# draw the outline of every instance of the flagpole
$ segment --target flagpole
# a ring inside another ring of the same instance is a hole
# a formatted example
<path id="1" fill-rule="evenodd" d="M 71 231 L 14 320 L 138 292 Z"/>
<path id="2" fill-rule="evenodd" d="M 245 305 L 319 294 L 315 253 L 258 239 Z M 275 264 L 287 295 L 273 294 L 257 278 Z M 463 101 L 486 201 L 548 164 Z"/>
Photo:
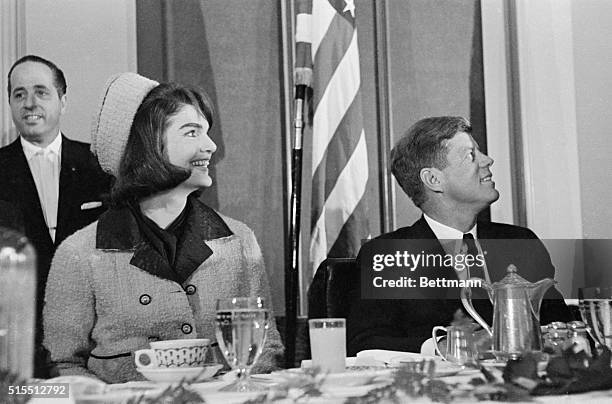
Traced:
<path id="1" fill-rule="evenodd" d="M 286 105 L 286 111 L 287 123 L 285 127 L 286 174 L 285 199 L 286 203 L 284 211 L 286 236 L 285 243 L 284 287 L 285 291 L 285 322 L 284 333 L 285 355 L 285 367 L 290 368 L 294 367 L 297 326 L 297 289 L 299 268 L 295 259 L 295 253 L 299 247 L 299 206 L 301 190 L 301 175 L 295 180 L 296 161 L 300 163 L 299 171 L 301 172 L 301 148 L 296 152 L 296 145 L 301 145 L 301 135 L 298 142 L 292 138 L 292 131 L 295 139 L 295 126 L 288 123 L 291 119 L 292 113 L 289 98 L 293 98 L 291 88 L 293 87 L 289 67 L 293 65 L 294 40 L 293 17 L 294 6 L 293 1 L 286 2 L 281 0 L 280 4 L 282 16 L 282 25 L 283 43 L 285 95 L 287 100 Z"/>
<path id="2" fill-rule="evenodd" d="M 291 154 L 291 192 L 289 208 L 288 239 L 289 247 L 286 251 L 285 260 L 285 298 L 286 320 L 285 351 L 286 367 L 295 367 L 298 307 L 300 288 L 300 235 L 302 184 L 303 135 L 305 124 L 305 112 L 307 99 L 311 92 L 309 90 L 312 84 L 312 61 L 310 55 L 309 23 L 304 22 L 304 12 L 312 6 L 305 0 L 298 0 L 297 4 L 291 1 L 292 9 L 291 16 L 296 18 L 295 30 L 292 35 L 295 46 L 295 57 L 294 86 L 295 84 L 293 146 Z"/>
<path id="3" fill-rule="evenodd" d="M 393 128 L 391 110 L 391 88 L 389 84 L 390 68 L 388 46 L 389 41 L 388 37 L 389 33 L 387 23 L 388 7 L 387 0 L 381 0 L 374 2 L 375 22 L 374 26 L 375 46 L 375 78 L 377 86 L 376 101 L 378 115 L 377 124 L 377 130 L 379 141 L 379 180 L 381 189 L 380 196 L 381 226 L 384 233 L 392 231 L 395 227 L 395 191 L 392 185 L 389 167 L 389 152 L 391 148 L 391 128 Z"/>
<path id="4" fill-rule="evenodd" d="M 291 176 L 292 182 L 290 204 L 289 238 L 290 248 L 286 255 L 285 289 L 286 323 L 285 353 L 286 365 L 289 369 L 295 365 L 297 322 L 297 311 L 299 287 L 299 242 L 301 209 L 300 211 L 301 190 L 303 129 L 304 125 L 303 110 L 307 85 L 302 84 L 296 84 L 294 131 L 291 165 Z"/>

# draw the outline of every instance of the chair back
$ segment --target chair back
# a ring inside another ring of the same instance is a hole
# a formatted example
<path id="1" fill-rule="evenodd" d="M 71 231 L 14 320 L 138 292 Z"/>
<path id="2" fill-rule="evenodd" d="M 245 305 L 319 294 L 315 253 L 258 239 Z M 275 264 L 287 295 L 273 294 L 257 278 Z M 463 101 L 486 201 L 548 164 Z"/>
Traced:
<path id="1" fill-rule="evenodd" d="M 359 292 L 359 269 L 354 258 L 328 258 L 321 263 L 316 272 L 308 291 L 308 318 L 347 318 L 350 310 L 351 293 Z"/>

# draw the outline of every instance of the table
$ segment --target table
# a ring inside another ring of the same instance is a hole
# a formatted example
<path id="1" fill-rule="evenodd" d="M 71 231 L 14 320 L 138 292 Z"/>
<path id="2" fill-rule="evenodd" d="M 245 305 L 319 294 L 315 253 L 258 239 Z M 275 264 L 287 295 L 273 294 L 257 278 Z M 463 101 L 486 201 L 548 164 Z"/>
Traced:
<path id="1" fill-rule="evenodd" d="M 322 389 L 324 395 L 320 397 L 310 397 L 302 402 L 310 404 L 339 404 L 344 402 L 347 397 L 366 394 L 370 389 L 382 386 L 391 380 L 393 369 L 362 370 L 364 367 L 385 364 L 392 365 L 398 358 L 413 359 L 423 359 L 423 355 L 409 353 L 377 350 L 375 351 L 365 351 L 356 358 L 347 358 L 348 369 L 362 369 L 340 374 L 328 375 Z M 146 394 L 158 395 L 168 385 L 150 382 L 132 382 L 114 385 L 105 385 L 101 382 L 83 377 L 74 376 L 71 381 L 71 397 L 67 399 L 32 399 L 30 404 L 57 403 L 124 403 L 131 398 L 143 393 L 144 388 L 149 389 Z M 257 397 L 259 393 L 229 393 L 220 391 L 223 387 L 232 382 L 230 374 L 204 382 L 191 384 L 190 388 L 204 398 L 207 404 L 222 404 L 243 403 L 247 400 Z M 534 397 L 534 403 L 553 404 L 582 403 L 594 404 L 612 403 L 612 391 L 596 391 L 582 394 L 559 396 Z M 449 373 L 441 379 L 450 384 L 466 385 L 471 379 L 481 375 L 479 371 L 472 369 L 465 369 L 455 374 Z M 286 380 L 287 375 L 302 374 L 300 370 L 292 369 L 269 375 L 254 375 L 253 379 L 262 382 L 273 388 L 274 384 Z M 402 402 L 411 403 L 432 403 L 428 398 L 416 399 L 407 396 Z M 293 390 L 293 396 L 279 403 L 295 402 L 291 398 L 299 393 Z M 474 402 L 474 400 L 464 400 L 452 402 Z M 84 394 L 88 387 L 93 394 Z M 308 367 L 310 361 L 304 361 L 303 366 Z M 492 401 L 481 401 L 481 403 L 495 403 Z M 440 371 L 444 373 L 444 367 L 440 366 Z M 364 382 L 364 380 L 373 381 L 373 383 Z M 371 375 L 377 376 L 374 380 Z"/>

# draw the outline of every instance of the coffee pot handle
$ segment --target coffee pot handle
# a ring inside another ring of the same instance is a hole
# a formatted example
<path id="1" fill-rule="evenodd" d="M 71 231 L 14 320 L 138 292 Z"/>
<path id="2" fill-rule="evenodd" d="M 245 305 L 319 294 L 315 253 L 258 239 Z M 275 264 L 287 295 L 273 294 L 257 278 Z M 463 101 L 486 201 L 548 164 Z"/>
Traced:
<path id="1" fill-rule="evenodd" d="M 463 287 L 461 290 L 461 300 L 464 307 L 471 317 L 481 326 L 486 330 L 491 337 L 494 336 L 490 327 L 486 322 L 477 312 L 474 308 L 472 303 L 471 296 L 471 287 Z M 479 279 L 477 278 L 470 278 L 473 279 Z"/>

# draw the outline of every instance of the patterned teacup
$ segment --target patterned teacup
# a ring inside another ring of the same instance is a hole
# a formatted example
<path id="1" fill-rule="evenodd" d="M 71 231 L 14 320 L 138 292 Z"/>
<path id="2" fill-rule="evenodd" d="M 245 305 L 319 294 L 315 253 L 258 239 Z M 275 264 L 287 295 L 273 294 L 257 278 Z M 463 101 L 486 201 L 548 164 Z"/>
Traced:
<path id="1" fill-rule="evenodd" d="M 135 362 L 138 367 L 159 367 L 163 368 L 180 367 L 195 367 L 204 366 L 206 353 L 210 343 L 210 339 L 179 339 L 177 340 L 170 340 L 151 342 L 150 349 L 143 349 L 135 351 L 134 355 Z"/>

